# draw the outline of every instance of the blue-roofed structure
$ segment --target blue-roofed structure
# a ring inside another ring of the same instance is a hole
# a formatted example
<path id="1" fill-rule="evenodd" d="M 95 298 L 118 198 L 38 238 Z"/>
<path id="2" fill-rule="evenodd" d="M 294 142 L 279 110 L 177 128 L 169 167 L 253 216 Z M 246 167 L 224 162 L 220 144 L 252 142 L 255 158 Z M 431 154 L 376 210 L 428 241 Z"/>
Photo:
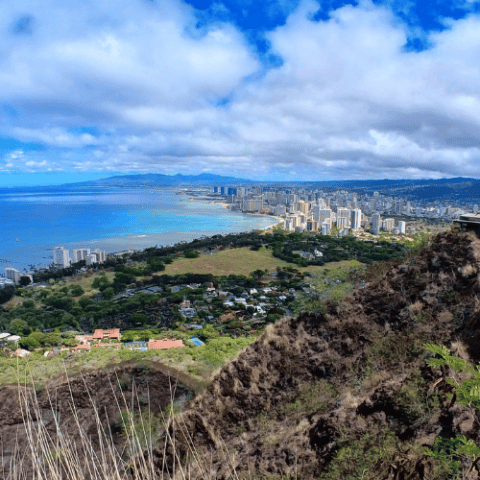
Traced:
<path id="1" fill-rule="evenodd" d="M 206 344 L 196 337 L 191 337 L 187 339 L 193 343 L 197 346 L 202 346 Z"/>

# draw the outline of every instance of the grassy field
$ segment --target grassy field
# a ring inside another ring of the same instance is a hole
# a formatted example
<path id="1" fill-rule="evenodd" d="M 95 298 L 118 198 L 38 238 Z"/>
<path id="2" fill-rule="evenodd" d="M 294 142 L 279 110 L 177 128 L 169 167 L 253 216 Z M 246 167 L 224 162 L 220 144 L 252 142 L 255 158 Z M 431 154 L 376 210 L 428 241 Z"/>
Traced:
<path id="1" fill-rule="evenodd" d="M 229 275 L 232 274 L 248 276 L 254 271 L 259 269 L 273 271 L 278 267 L 297 266 L 276 258 L 272 256 L 271 250 L 262 247 L 257 251 L 253 251 L 246 247 L 236 249 L 231 249 L 225 250 L 209 255 L 203 255 L 194 259 L 181 258 L 166 266 L 165 273 L 170 275 L 190 273 L 206 274 L 210 273 L 217 276 Z"/>
<path id="2" fill-rule="evenodd" d="M 114 350 L 94 348 L 90 351 L 74 354 L 65 352 L 49 357 L 44 357 L 41 352 L 34 353 L 24 358 L 13 358 L 4 357 L 0 358 L 0 385 L 33 383 L 45 384 L 59 376 L 66 373 L 73 375 L 89 371 L 93 371 L 127 361 L 155 361 L 174 368 L 202 384 L 206 384 L 215 372 L 227 362 L 236 357 L 238 353 L 255 340 L 254 336 L 237 338 L 221 337 L 212 339 L 205 345 L 200 347 L 190 346 L 165 350 L 133 351 L 126 349 Z"/>
<path id="3" fill-rule="evenodd" d="M 80 275 L 67 280 L 65 284 L 68 286 L 73 285 L 78 285 L 82 287 L 86 292 L 90 290 L 97 291 L 97 290 L 92 288 L 92 284 L 94 280 L 100 274 L 93 274 L 87 277 Z M 114 272 L 103 272 L 108 280 L 112 283 L 114 276 Z"/>

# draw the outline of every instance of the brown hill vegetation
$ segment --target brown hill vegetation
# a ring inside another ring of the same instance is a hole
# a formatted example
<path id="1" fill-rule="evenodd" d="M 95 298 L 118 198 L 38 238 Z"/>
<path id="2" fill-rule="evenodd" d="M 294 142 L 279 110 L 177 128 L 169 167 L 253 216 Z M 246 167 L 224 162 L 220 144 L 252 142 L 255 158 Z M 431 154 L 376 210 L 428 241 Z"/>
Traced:
<path id="1" fill-rule="evenodd" d="M 395 479 L 452 478 L 441 474 L 442 466 L 425 454 L 425 447 L 432 446 L 439 435 L 448 438 L 460 432 L 478 441 L 478 414 L 474 409 L 453 404 L 448 394 L 453 388 L 442 380 L 442 374 L 427 367 L 425 361 L 430 354 L 423 347 L 424 343 L 446 344 L 477 363 L 480 358 L 478 338 L 480 241 L 471 234 L 449 232 L 437 236 L 428 248 L 404 263 L 393 265 L 384 273 L 378 264 L 370 273 L 370 284 L 341 302 L 328 304 L 323 312 L 278 322 L 233 362 L 223 369 L 204 392 L 194 400 L 186 411 L 175 417 L 160 439 L 153 459 L 158 473 L 188 471 L 190 478 L 296 478 L 346 479 L 361 478 Z"/>
<path id="2" fill-rule="evenodd" d="M 173 402 L 183 405 L 192 397 L 197 387 L 189 378 L 162 365 L 151 362 L 147 364 L 129 363 L 70 378 L 60 377 L 46 388 L 21 387 L 16 385 L 0 387 L 0 401 L 1 409 L 0 422 L 1 454 L 0 479 L 65 478 L 118 478 L 112 472 L 114 463 L 128 452 L 128 437 L 125 433 L 125 423 L 129 427 L 128 412 L 134 412 L 148 409 L 149 418 L 153 418 L 168 407 Z M 57 463 L 56 468 L 51 468 L 49 462 Z M 69 468 L 79 472 L 75 476 Z"/>

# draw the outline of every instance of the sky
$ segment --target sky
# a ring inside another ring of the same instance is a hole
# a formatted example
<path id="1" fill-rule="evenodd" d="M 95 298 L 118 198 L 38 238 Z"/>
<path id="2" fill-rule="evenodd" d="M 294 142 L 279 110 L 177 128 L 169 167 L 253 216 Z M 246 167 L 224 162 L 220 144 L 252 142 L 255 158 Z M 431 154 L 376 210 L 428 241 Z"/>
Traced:
<path id="1" fill-rule="evenodd" d="M 262 180 L 303 180 L 480 177 L 480 0 L 387 0 L 383 1 L 291 0 L 125 0 L 120 3 L 109 0 L 55 1 L 19 0 L 0 3 L 0 185 L 51 184 L 136 173 L 191 174 L 209 173 Z"/>

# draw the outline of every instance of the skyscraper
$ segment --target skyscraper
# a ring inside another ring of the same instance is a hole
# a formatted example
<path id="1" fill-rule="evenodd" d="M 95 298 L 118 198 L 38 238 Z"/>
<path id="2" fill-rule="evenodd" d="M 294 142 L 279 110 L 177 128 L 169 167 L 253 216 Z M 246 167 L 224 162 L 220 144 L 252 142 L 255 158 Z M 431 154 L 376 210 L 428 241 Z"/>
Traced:
<path id="1" fill-rule="evenodd" d="M 90 254 L 90 249 L 76 249 L 72 251 L 73 261 L 73 263 L 76 263 L 82 260 L 86 260 L 86 256 Z"/>
<path id="2" fill-rule="evenodd" d="M 374 213 L 372 216 L 372 232 L 377 235 L 379 234 L 381 225 L 381 217 L 379 213 Z"/>
<path id="3" fill-rule="evenodd" d="M 69 255 L 69 251 L 63 247 L 56 247 L 53 251 L 53 260 L 54 266 L 58 267 L 59 268 L 64 268 L 69 267 L 71 262 L 70 259 Z"/>
<path id="4" fill-rule="evenodd" d="M 5 271 L 5 276 L 6 278 L 11 280 L 16 284 L 18 284 L 20 281 L 21 273 L 17 270 L 13 268 L 6 268 Z"/>
<path id="5" fill-rule="evenodd" d="M 359 209 L 355 209 L 351 211 L 351 228 L 355 231 L 361 229 L 362 211 Z"/>

